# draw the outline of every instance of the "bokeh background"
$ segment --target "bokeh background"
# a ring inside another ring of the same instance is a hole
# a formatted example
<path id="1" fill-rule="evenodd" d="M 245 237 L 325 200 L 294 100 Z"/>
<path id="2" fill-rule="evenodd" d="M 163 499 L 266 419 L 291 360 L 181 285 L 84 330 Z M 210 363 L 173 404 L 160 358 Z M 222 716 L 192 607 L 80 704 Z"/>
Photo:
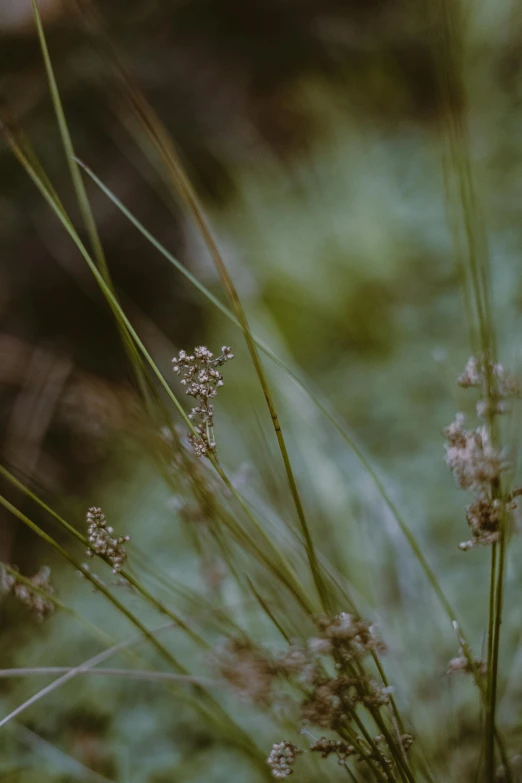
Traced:
<path id="1" fill-rule="evenodd" d="M 460 614 L 466 618 L 477 655 L 482 645 L 487 589 L 488 552 L 459 553 L 458 543 L 468 537 L 462 498 L 443 462 L 442 428 L 471 403 L 454 383 L 469 353 L 468 332 L 451 231 L 452 213 L 445 196 L 443 122 L 434 31 L 424 3 L 407 0 L 114 0 L 97 4 L 100 22 L 171 134 L 205 209 L 255 331 L 334 406 L 357 442 L 364 445 Z M 3 461 L 81 527 L 87 507 L 99 504 L 136 541 L 178 592 L 176 603 L 188 616 L 197 611 L 180 588 L 186 587 L 233 609 L 235 618 L 263 641 L 269 632 L 253 618 L 219 568 L 194 552 L 175 498 L 158 473 L 148 450 L 154 435 L 143 411 L 118 333 L 86 265 L 6 145 L 0 144 L 0 433 Z M 382 625 L 390 648 L 390 678 L 445 780 L 468 780 L 479 737 L 475 692 L 468 680 L 443 676 L 459 645 L 366 470 L 285 374 L 267 363 L 307 510 L 323 551 Z M 263 778 L 170 694 L 154 685 L 81 678 L 57 691 L 4 729 L 7 754 L 0 761 L 0 778 L 13 783 L 89 780 L 162 783 L 169 781 L 257 781 Z M 260 504 L 270 527 L 293 512 L 261 396 L 239 333 L 140 235 L 92 182 L 87 184 L 115 286 L 139 333 L 168 377 L 173 354 L 199 344 L 234 346 L 235 361 L 228 365 L 216 423 L 220 453 L 241 486 Z M 504 363 L 516 371 L 521 320 L 522 7 L 519 1 L 484 0 L 464 5 L 462 74 L 473 164 L 491 253 L 495 320 Z M 96 38 L 73 0 L 42 0 L 40 6 L 59 87 L 77 152 L 158 239 L 221 299 L 224 293 L 195 227 L 172 197 L 150 157 Z M 77 218 L 29 0 L 0 0 L 0 91 L 2 107 L 25 130 L 65 204 Z M 97 652 L 96 644 L 60 612 L 40 626 L 13 599 L 0 602 L 0 666 L 73 665 Z M 126 627 L 75 574 L 4 511 L 0 512 L 0 559 L 32 575 L 43 562 L 52 566 L 60 598 L 99 625 L 124 636 Z M 502 707 L 514 752 L 520 747 L 519 567 L 515 540 L 507 573 L 505 682 Z M 0 680 L 0 706 L 7 713 L 42 682 Z M 280 738 L 266 718 L 240 704 L 238 713 L 267 748 Z M 509 423 L 510 440 L 517 445 L 517 411 Z"/>

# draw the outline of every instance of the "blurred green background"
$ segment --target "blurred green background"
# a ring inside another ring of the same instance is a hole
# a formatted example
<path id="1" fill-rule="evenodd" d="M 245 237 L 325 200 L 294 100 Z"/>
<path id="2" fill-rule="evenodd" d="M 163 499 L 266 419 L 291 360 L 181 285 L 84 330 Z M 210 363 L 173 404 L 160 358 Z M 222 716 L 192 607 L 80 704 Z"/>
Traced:
<path id="1" fill-rule="evenodd" d="M 459 552 L 458 543 L 468 537 L 462 496 L 443 462 L 442 428 L 473 403 L 454 384 L 469 354 L 468 331 L 451 234 L 452 213 L 445 198 L 441 106 L 432 26 L 424 4 L 402 0 L 184 0 L 113 0 L 98 7 L 102 23 L 174 139 L 208 215 L 255 332 L 332 404 L 371 458 L 468 628 L 476 655 L 483 644 L 488 571 L 488 551 Z M 150 583 L 161 572 L 170 585 L 188 587 L 214 607 L 232 607 L 234 619 L 260 641 L 274 640 L 225 574 L 216 591 L 213 571 L 193 547 L 177 502 L 149 453 L 157 437 L 142 410 L 117 330 L 82 260 L 5 144 L 0 147 L 0 360 L 1 435 L 4 462 L 82 528 L 86 508 L 96 505 L 147 554 Z M 469 780 L 479 741 L 476 693 L 468 680 L 443 676 L 458 644 L 399 530 L 363 467 L 295 385 L 266 360 L 299 483 L 319 547 L 381 627 L 390 649 L 387 664 L 397 695 L 444 780 Z M 18 783 L 110 780 L 131 783 L 258 781 L 263 777 L 171 693 L 155 684 L 84 676 L 61 688 L 4 729 L 0 779 Z M 293 512 L 269 422 L 240 334 L 148 244 L 99 190 L 87 184 L 116 288 L 137 329 L 169 380 L 172 355 L 197 344 L 231 345 L 237 358 L 225 368 L 225 387 L 216 405 L 216 432 L 221 458 L 273 529 Z M 491 253 L 494 312 L 503 362 L 516 372 L 522 309 L 520 192 L 521 172 L 521 3 L 464 3 L 463 75 L 472 157 Z M 77 152 L 158 239 L 221 299 L 224 295 L 203 244 L 138 143 L 136 129 L 98 44 L 73 0 L 40 3 L 56 74 Z M 3 108 L 25 129 L 66 206 L 77 216 L 28 0 L 0 0 L 0 94 Z M 1 641 L 0 666 L 66 666 L 81 662 L 100 649 L 77 624 L 59 612 L 40 627 L 12 598 L 0 602 Z M 124 638 L 129 629 L 78 576 L 3 511 L 0 515 L 0 559 L 32 575 L 43 562 L 51 565 L 60 598 L 116 637 Z M 514 751 L 521 750 L 519 544 L 515 539 L 509 554 L 505 627 L 505 673 L 501 710 Z M 281 739 L 270 718 L 240 704 L 232 707 L 264 748 Z M 0 680 L 2 715 L 36 691 L 42 679 Z M 188 617 L 199 611 L 180 587 L 175 604 Z M 510 444 L 517 446 L 517 411 L 506 427 Z M 295 780 L 319 780 L 324 773 L 303 768 Z M 171 641 L 180 656 L 189 654 L 178 632 Z M 332 763 L 331 779 L 342 779 Z"/>

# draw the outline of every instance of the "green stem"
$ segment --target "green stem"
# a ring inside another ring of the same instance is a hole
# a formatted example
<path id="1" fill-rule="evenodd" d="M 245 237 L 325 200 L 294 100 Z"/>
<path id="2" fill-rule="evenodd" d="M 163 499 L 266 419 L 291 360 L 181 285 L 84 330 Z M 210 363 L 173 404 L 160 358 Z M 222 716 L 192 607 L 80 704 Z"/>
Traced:
<path id="1" fill-rule="evenodd" d="M 378 760 L 382 768 L 387 779 L 393 783 L 395 779 L 384 758 L 380 750 L 374 740 L 369 733 L 364 724 L 355 711 L 353 712 L 353 718 L 358 727 L 372 751 Z"/>
<path id="2" fill-rule="evenodd" d="M 137 580 L 133 576 L 128 570 L 124 569 L 121 572 L 121 576 L 131 584 L 133 585 L 135 589 L 159 611 L 170 619 L 197 643 L 203 647 L 208 646 L 206 642 L 198 634 L 188 627 L 184 620 L 166 606 L 152 594 Z M 85 536 L 83 535 L 49 506 L 37 495 L 30 490 L 3 466 L 0 464 L 0 475 L 7 479 L 7 480 L 35 502 L 51 516 L 70 534 L 83 544 L 87 548 L 94 552 L 94 550 Z M 97 556 L 105 560 L 102 556 L 98 555 Z"/>
<path id="3" fill-rule="evenodd" d="M 124 94 L 133 112 L 149 137 L 163 163 L 162 172 L 167 185 L 181 201 L 195 222 L 223 284 L 244 334 L 245 339 L 268 409 L 282 458 L 287 480 L 296 510 L 304 540 L 311 573 L 324 610 L 330 611 L 330 597 L 318 563 L 314 545 L 293 471 L 286 443 L 267 378 L 240 298 L 205 216 L 194 188 L 184 169 L 172 139 L 164 125 L 139 88 L 114 46 L 101 31 L 100 26 L 96 24 L 99 40 L 103 40 L 105 53 L 118 77 Z"/>
<path id="4" fill-rule="evenodd" d="M 498 670 L 500 639 L 502 619 L 504 584 L 505 556 L 505 531 L 501 529 L 498 543 L 499 551 L 499 558 L 495 589 L 494 623 L 491 656 L 491 666 L 488 666 L 490 683 L 489 694 L 488 727 L 486 751 L 486 780 L 490 783 L 494 783 L 496 777 L 494 748 L 496 729 L 496 717 L 498 682 Z"/>

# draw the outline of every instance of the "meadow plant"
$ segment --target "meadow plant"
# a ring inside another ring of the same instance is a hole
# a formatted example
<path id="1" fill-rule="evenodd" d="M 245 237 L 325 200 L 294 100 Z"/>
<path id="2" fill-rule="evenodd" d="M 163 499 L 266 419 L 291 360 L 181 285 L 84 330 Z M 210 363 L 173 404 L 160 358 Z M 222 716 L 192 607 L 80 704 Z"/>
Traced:
<path id="1" fill-rule="evenodd" d="M 519 395 L 517 383 L 507 375 L 502 365 L 471 356 L 457 382 L 462 388 L 477 388 L 482 394 L 476 405 L 477 416 L 485 420 L 484 424 L 472 430 L 464 428 L 465 414 L 458 413 L 454 422 L 447 427 L 444 432 L 447 441 L 445 459 L 460 488 L 472 492 L 474 498 L 472 503 L 466 507 L 466 518 L 473 535 L 471 539 L 460 544 L 460 550 L 466 551 L 480 544 L 489 545 L 498 542 L 501 517 L 514 507 L 514 494 L 503 499 L 499 495 L 501 475 L 508 469 L 509 463 L 492 441 L 496 416 L 509 411 L 509 399 Z"/>
<path id="2" fill-rule="evenodd" d="M 1 585 L 5 593 L 13 596 L 26 606 L 36 617 L 39 621 L 43 621 L 56 610 L 52 598 L 56 592 L 51 579 L 51 569 L 43 565 L 31 579 L 23 578 L 17 573 L 18 569 L 14 566 L 9 568 L 1 566 Z"/>
<path id="3" fill-rule="evenodd" d="M 127 560 L 127 552 L 124 545 L 130 540 L 130 536 L 126 535 L 125 536 L 113 537 L 114 529 L 110 526 L 108 526 L 103 512 L 101 508 L 91 507 L 87 513 L 87 534 L 90 547 L 86 551 L 87 557 L 92 557 L 96 554 L 101 556 L 111 565 L 114 574 L 120 573 Z"/>
<path id="4" fill-rule="evenodd" d="M 218 389 L 223 386 L 223 378 L 218 368 L 234 357 L 229 347 L 223 345 L 220 356 L 215 357 L 209 349 L 203 346 L 194 348 L 194 355 L 189 355 L 184 351 L 180 351 L 179 356 L 173 359 L 173 371 L 178 375 L 184 374 L 180 382 L 186 389 L 186 394 L 195 398 L 198 404 L 192 408 L 188 418 L 195 422 L 194 431 L 189 434 L 189 439 L 197 456 L 203 456 L 215 452 L 216 446 L 214 439 L 214 405 L 209 401 L 216 397 Z"/>
<path id="5" fill-rule="evenodd" d="M 252 632 L 244 616 L 216 600 L 217 587 L 209 599 L 190 584 L 177 585 L 171 573 L 163 573 L 134 542 L 130 568 L 127 550 L 130 535 L 117 535 L 98 506 L 88 509 L 86 535 L 4 467 L 0 474 L 46 518 L 41 525 L 3 496 L 1 505 L 97 588 L 96 599 L 104 600 L 149 643 L 151 650 L 169 669 L 173 699 L 182 700 L 224 745 L 234 747 L 263 779 L 283 779 L 300 770 L 308 781 L 338 772 L 354 780 L 390 783 L 443 780 L 446 767 L 427 757 L 407 703 L 385 671 L 387 647 L 367 601 L 360 612 L 361 596 L 324 554 L 318 525 L 309 523 L 269 377 L 260 354 L 270 357 L 294 381 L 297 375 L 253 334 L 236 288 L 168 132 L 112 47 L 102 46 L 117 77 L 123 100 L 141 130 L 141 144 L 155 151 L 163 180 L 172 194 L 181 199 L 204 240 L 230 301 L 230 311 L 198 282 L 197 286 L 222 311 L 243 337 L 267 408 L 278 451 L 273 471 L 284 476 L 291 503 L 274 503 L 270 493 L 238 486 L 216 454 L 215 400 L 224 383 L 221 367 L 234 356 L 226 344 L 217 357 L 205 346 L 180 350 L 172 365 L 185 391 L 196 403 L 188 415 L 117 298 L 71 139 L 36 3 L 35 17 L 56 116 L 87 243 L 64 207 L 27 139 L 12 124 L 3 127 L 8 144 L 85 261 L 113 315 L 134 375 L 155 444 L 152 456 L 194 544 L 195 559 L 209 563 L 208 554 L 221 565 L 219 581 L 242 603 L 250 602 L 278 641 L 269 643 Z M 465 512 L 472 538 L 460 544 L 460 550 L 491 546 L 491 579 L 486 660 L 474 658 L 460 624 L 420 546 L 361 449 L 317 395 L 297 379 L 307 396 L 350 446 L 369 475 L 410 546 L 446 616 L 458 632 L 459 655 L 450 661 L 446 673 L 467 672 L 475 679 L 484 717 L 483 739 L 485 763 L 478 752 L 475 768 L 487 783 L 494 783 L 500 761 L 500 774 L 513 783 L 508 750 L 497 719 L 499 653 L 507 521 L 522 490 L 506 488 L 511 464 L 502 446 L 497 418 L 508 412 L 520 389 L 496 358 L 487 282 L 487 259 L 474 256 L 470 230 L 465 289 L 478 323 L 472 325 L 480 345 L 457 380 L 461 387 L 478 391 L 476 413 L 481 423 L 469 429 L 461 412 L 445 430 L 445 460 L 459 488 L 472 495 Z M 44 619 L 56 608 L 48 569 L 42 569 L 31 579 L 18 579 L 13 567 L 2 570 L 3 589 Z M 78 559 L 76 548 L 103 559 L 122 580 L 118 585 L 105 585 Z M 470 170 L 463 162 L 463 146 L 451 135 L 450 146 L 458 177 L 464 182 L 462 210 L 472 209 Z M 235 699 L 268 717 L 271 739 L 248 730 L 237 710 Z M 143 617 L 150 611 L 163 615 L 179 635 L 175 653 Z M 107 651 L 71 669 L 41 696 L 95 664 Z M 191 669 L 202 653 L 216 677 L 198 677 Z M 148 657 L 139 671 L 155 678 L 166 675 Z M 0 722 L 0 727 L 36 702 L 33 696 Z M 200 609 L 187 615 L 178 608 L 182 600 Z M 318 776 L 306 777 L 316 759 L 320 763 Z M 130 590 L 122 597 L 115 588 L 124 583 Z M 170 259 L 170 254 L 149 235 L 153 244 Z M 190 449 L 185 448 L 180 432 L 187 433 Z M 461 125 L 452 123 L 450 133 L 461 133 Z M 181 426 L 173 421 L 173 411 L 184 421 Z M 278 739 L 294 732 L 296 741 Z M 308 727 L 326 733 L 317 738 Z M 334 773 L 327 760 L 337 760 Z"/>

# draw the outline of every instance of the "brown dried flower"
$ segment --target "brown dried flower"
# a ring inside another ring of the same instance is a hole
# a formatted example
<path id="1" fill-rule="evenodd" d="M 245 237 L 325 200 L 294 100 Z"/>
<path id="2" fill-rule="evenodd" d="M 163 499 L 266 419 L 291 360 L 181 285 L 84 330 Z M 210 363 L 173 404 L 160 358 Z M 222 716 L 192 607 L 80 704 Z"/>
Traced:
<path id="1" fill-rule="evenodd" d="M 390 696 L 393 691 L 393 687 L 389 686 L 385 686 L 380 684 L 374 680 L 369 680 L 367 684 L 368 692 L 363 696 L 362 700 L 367 706 L 378 707 L 383 706 L 390 703 Z"/>
<path id="2" fill-rule="evenodd" d="M 322 728 L 335 730 L 343 723 L 348 722 L 351 718 L 358 698 L 353 692 L 353 688 L 358 681 L 345 677 L 339 677 L 334 679 L 322 676 L 317 676 L 311 694 L 301 704 L 300 712 L 302 721 L 307 722 Z"/>
<path id="3" fill-rule="evenodd" d="M 499 536 L 499 526 L 501 519 L 504 505 L 500 499 L 491 499 L 485 494 L 478 497 L 474 502 L 466 507 L 466 518 L 471 529 L 473 535 L 472 539 L 460 543 L 459 547 L 463 552 L 480 544 L 485 545 L 496 543 Z"/>
<path id="4" fill-rule="evenodd" d="M 29 580 L 30 585 L 5 569 L 1 568 L 1 583 L 4 591 L 14 596 L 28 607 L 36 616 L 41 622 L 55 611 L 55 603 L 47 597 L 55 594 L 55 590 L 51 582 L 51 573 L 50 568 L 46 566 L 42 566 L 36 574 Z M 13 570 L 17 571 L 17 567 L 13 567 Z"/>
<path id="5" fill-rule="evenodd" d="M 337 740 L 330 740 L 323 736 L 320 739 L 315 741 L 309 748 L 310 752 L 317 752 L 321 754 L 322 758 L 326 758 L 332 754 L 335 754 L 338 758 L 340 764 L 344 764 L 347 758 L 355 753 L 355 749 L 353 745 L 349 745 L 343 741 Z"/>
<path id="6" fill-rule="evenodd" d="M 460 671 L 466 673 L 472 673 L 474 670 L 483 676 L 487 673 L 487 664 L 480 659 L 475 659 L 473 662 L 473 668 L 467 657 L 463 654 L 462 654 L 450 660 L 446 672 L 448 674 L 452 674 Z"/>
<path id="7" fill-rule="evenodd" d="M 520 395 L 518 384 L 509 376 L 501 365 L 481 357 L 472 356 L 457 381 L 463 388 L 480 388 L 485 396 L 477 403 L 477 413 L 479 417 L 487 419 L 486 423 L 474 429 L 465 429 L 464 424 L 464 414 L 458 413 L 454 422 L 443 431 L 446 439 L 445 461 L 453 473 L 459 487 L 474 492 L 474 501 L 466 507 L 466 518 L 472 533 L 471 539 L 460 543 L 459 548 L 466 551 L 478 545 L 489 545 L 497 542 L 504 512 L 513 509 L 512 497 L 500 498 L 500 476 L 508 465 L 491 439 L 491 418 L 507 409 L 507 398 Z"/>
<path id="8" fill-rule="evenodd" d="M 333 650 L 342 656 L 344 660 L 359 658 L 371 651 L 384 652 L 386 648 L 382 641 L 377 637 L 375 626 L 346 612 L 342 612 L 332 618 L 327 616 L 319 618 L 318 625 L 323 639 L 328 642 Z M 312 642 L 312 646 L 317 647 L 317 642 Z"/>
<path id="9" fill-rule="evenodd" d="M 518 383 L 505 369 L 500 363 L 490 361 L 481 356 L 470 356 L 464 370 L 457 379 L 457 383 L 464 388 L 478 388 L 489 394 L 493 402 L 497 403 L 508 398 L 519 396 L 520 390 Z M 492 408 L 490 413 L 501 413 L 505 410 Z"/>
<path id="10" fill-rule="evenodd" d="M 454 422 L 443 431 L 447 441 L 445 462 L 453 473 L 460 488 L 481 491 L 499 478 L 502 469 L 501 456 L 492 444 L 486 427 L 482 426 L 474 430 L 464 429 L 464 417 L 463 413 L 458 413 Z"/>
<path id="11" fill-rule="evenodd" d="M 233 639 L 227 641 L 218 653 L 215 660 L 217 668 L 222 677 L 229 682 L 241 698 L 252 702 L 262 707 L 269 707 L 273 697 L 272 686 L 277 673 L 277 668 L 264 652 L 256 648 L 247 640 Z"/>

